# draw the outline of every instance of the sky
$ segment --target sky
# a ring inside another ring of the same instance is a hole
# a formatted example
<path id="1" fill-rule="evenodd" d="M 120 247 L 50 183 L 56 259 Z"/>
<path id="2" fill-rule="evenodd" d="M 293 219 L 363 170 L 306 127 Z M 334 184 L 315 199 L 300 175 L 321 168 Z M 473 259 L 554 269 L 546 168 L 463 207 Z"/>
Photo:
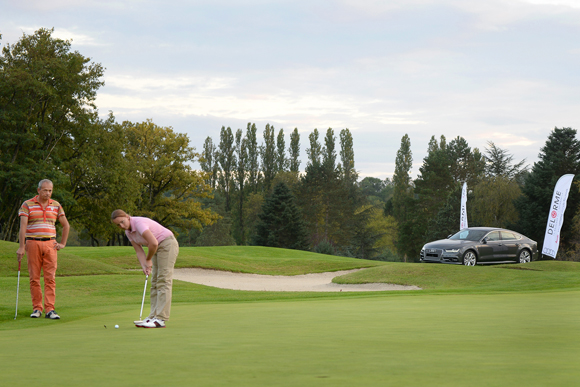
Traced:
<path id="1" fill-rule="evenodd" d="M 340 131 L 348 127 L 354 139 L 355 166 L 361 177 L 392 178 L 396 155 L 405 134 L 410 136 L 413 159 L 412 178 L 417 177 L 431 137 L 445 136 L 448 142 L 459 136 L 484 153 L 489 141 L 513 155 L 515 163 L 524 159 L 531 167 L 554 127 L 580 128 L 580 0 L 307 0 L 205 0 L 140 0 L 0 0 L 0 45 L 14 44 L 24 35 L 41 28 L 54 28 L 53 37 L 72 40 L 72 49 L 105 67 L 104 86 L 98 91 L 96 104 L 102 117 L 112 111 L 117 121 L 141 122 L 150 119 L 156 124 L 187 134 L 192 145 L 200 152 L 208 135 L 218 144 L 221 126 L 244 130 L 249 122 L 257 125 L 259 143 L 266 124 L 274 125 L 276 133 L 283 128 L 288 148 L 290 132 L 297 127 L 301 137 L 301 169 L 305 168 L 309 134 L 317 127 L 322 142 L 328 128 L 335 130 L 337 151 Z"/>

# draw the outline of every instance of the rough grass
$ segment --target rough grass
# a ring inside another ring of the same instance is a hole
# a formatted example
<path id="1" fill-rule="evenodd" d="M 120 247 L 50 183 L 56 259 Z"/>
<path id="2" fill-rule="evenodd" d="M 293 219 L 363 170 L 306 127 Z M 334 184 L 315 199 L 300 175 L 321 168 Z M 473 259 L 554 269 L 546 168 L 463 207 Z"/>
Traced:
<path id="1" fill-rule="evenodd" d="M 576 262 L 550 261 L 538 261 L 525 264 L 497 265 L 469 267 L 458 265 L 436 264 L 413 264 L 391 263 L 334 278 L 333 282 L 342 284 L 383 283 L 390 283 L 406 285 L 415 285 L 427 290 L 450 291 L 513 291 L 580 289 L 580 264 Z"/>

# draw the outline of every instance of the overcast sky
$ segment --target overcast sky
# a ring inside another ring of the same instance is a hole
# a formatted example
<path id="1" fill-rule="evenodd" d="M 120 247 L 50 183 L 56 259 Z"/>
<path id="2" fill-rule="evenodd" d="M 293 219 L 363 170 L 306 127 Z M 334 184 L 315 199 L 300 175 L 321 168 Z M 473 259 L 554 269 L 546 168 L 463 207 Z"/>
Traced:
<path id="1" fill-rule="evenodd" d="M 342 128 L 349 128 L 354 138 L 355 166 L 362 176 L 392 177 L 397 149 L 404 134 L 410 135 L 416 177 L 431 136 L 464 137 L 470 145 L 484 151 L 489 140 L 514 155 L 516 162 L 525 158 L 532 165 L 554 126 L 580 128 L 580 0 L 383 0 L 297 0 L 195 1 L 179 0 L 149 1 L 127 0 L 0 0 L 0 30 L 2 47 L 41 27 L 54 28 L 54 36 L 72 40 L 72 48 L 105 67 L 104 86 L 98 91 L 97 105 L 103 117 L 111 110 L 118 121 L 140 122 L 150 118 L 159 126 L 172 126 L 176 132 L 187 133 L 193 145 L 200 151 L 208 135 L 217 143 L 221 126 L 245 129 L 247 122 L 257 123 L 260 143 L 266 122 L 284 130 L 288 147 L 290 131 L 297 127 L 301 135 L 302 169 L 305 165 L 309 134 L 317 127 L 323 137 L 330 126 L 337 136 Z"/>

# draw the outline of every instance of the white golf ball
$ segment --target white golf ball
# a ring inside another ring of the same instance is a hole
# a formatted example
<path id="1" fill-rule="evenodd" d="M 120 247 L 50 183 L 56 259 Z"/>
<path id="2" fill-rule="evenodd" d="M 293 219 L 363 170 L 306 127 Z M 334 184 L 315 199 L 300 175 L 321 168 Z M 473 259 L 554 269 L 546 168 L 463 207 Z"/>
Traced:
<path id="1" fill-rule="evenodd" d="M 119 325 L 115 325 L 115 328 L 118 329 L 119 327 Z"/>

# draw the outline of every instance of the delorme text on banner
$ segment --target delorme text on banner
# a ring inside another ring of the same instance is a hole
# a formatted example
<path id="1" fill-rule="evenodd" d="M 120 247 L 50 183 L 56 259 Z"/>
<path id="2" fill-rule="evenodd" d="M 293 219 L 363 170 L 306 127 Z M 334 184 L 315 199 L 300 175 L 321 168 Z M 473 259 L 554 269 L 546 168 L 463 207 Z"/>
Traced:
<path id="1" fill-rule="evenodd" d="M 564 213 L 566 208 L 566 204 L 571 185 L 574 178 L 574 174 L 567 174 L 560 177 L 556 184 L 553 194 L 552 200 L 549 212 L 543 247 L 542 254 L 555 258 L 557 253 L 560 241 L 560 232 L 564 219 Z"/>
<path id="2" fill-rule="evenodd" d="M 460 230 L 465 229 L 463 228 L 468 228 L 467 212 L 466 208 L 467 196 L 467 184 L 464 182 L 463 184 L 461 200 L 460 224 Z"/>

